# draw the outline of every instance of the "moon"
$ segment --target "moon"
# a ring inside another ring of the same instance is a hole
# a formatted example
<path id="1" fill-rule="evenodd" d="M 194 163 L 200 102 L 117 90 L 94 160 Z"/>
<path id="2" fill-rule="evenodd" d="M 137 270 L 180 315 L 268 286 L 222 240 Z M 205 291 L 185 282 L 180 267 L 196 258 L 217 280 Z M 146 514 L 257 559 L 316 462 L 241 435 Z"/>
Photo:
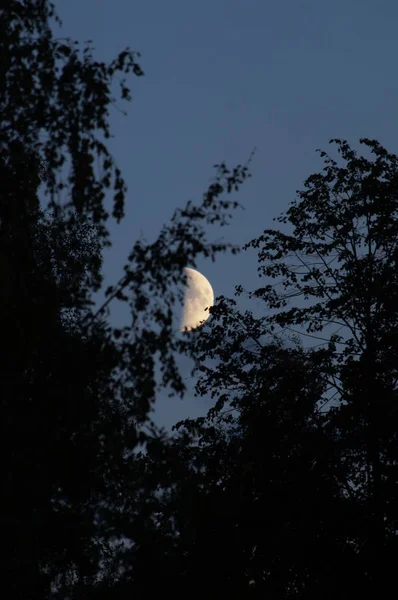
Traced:
<path id="1" fill-rule="evenodd" d="M 187 278 L 186 290 L 184 296 L 183 312 L 181 322 L 180 331 L 195 329 L 208 319 L 210 315 L 209 311 L 204 309 L 213 306 L 214 302 L 214 293 L 212 287 L 207 279 L 199 272 L 191 268 L 186 267 L 184 271 Z"/>

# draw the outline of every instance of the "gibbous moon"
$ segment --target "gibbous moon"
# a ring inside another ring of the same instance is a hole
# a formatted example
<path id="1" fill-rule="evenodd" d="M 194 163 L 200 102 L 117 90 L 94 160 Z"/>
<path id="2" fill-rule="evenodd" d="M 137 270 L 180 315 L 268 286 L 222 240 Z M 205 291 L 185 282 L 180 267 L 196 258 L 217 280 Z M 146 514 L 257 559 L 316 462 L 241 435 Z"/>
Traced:
<path id="1" fill-rule="evenodd" d="M 184 270 L 187 280 L 180 331 L 196 329 L 203 321 L 207 320 L 210 315 L 209 311 L 204 309 L 213 306 L 214 302 L 214 295 L 212 287 L 207 279 L 199 272 L 190 268 L 185 268 Z"/>

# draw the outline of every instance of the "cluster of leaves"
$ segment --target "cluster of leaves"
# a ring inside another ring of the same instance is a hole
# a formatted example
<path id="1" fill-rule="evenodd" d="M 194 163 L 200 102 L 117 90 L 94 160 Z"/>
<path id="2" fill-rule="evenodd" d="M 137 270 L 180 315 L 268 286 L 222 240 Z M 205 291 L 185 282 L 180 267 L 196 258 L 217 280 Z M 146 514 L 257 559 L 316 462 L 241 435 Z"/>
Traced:
<path id="1" fill-rule="evenodd" d="M 56 212 L 60 205 L 60 197 L 67 196 L 72 221 L 75 214 L 90 217 L 97 226 L 103 242 L 109 246 L 108 233 L 105 223 L 109 216 L 104 207 L 107 190 L 114 190 L 112 216 L 119 221 L 123 217 L 126 186 L 122 176 L 104 142 L 110 136 L 109 121 L 109 109 L 116 101 L 112 94 L 113 82 L 118 74 L 142 76 L 143 72 L 136 59 L 140 55 L 126 49 L 108 64 L 94 60 L 92 48 L 88 43 L 81 52 L 78 42 L 68 39 L 55 39 L 50 21 L 60 22 L 55 13 L 53 3 L 46 0 L 6 0 L 0 11 L 0 28 L 2 32 L 0 43 L 1 108 L 0 119 L 0 160 L 5 162 L 8 157 L 11 143 L 16 141 L 25 148 L 34 148 L 36 157 L 45 165 L 46 177 L 43 183 L 45 192 L 49 199 L 49 207 Z M 124 79 L 120 80 L 120 96 L 126 101 L 132 97 Z M 71 170 L 66 178 L 64 165 Z"/>

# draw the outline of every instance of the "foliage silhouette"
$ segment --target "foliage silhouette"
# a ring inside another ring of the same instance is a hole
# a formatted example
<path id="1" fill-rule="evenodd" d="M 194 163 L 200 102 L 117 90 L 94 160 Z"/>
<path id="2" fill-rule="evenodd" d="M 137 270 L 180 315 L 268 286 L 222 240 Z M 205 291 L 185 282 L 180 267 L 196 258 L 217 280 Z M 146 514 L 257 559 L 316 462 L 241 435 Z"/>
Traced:
<path id="1" fill-rule="evenodd" d="M 397 363 L 396 358 L 397 204 L 398 158 L 373 140 L 360 140 L 375 158 L 359 156 L 345 141 L 333 140 L 345 165 L 341 166 L 322 151 L 326 169 L 306 180 L 304 190 L 279 222 L 293 225 L 292 235 L 269 229 L 245 247 L 258 249 L 259 276 L 269 278 L 266 284 L 251 293 L 237 285 L 237 294 L 264 301 L 264 314 L 259 317 L 238 311 L 236 300 L 219 298 L 207 328 L 194 341 L 199 378 L 197 394 L 210 394 L 217 401 L 206 417 L 178 423 L 176 437 L 166 443 L 161 434 L 148 445 L 148 453 L 141 457 L 143 464 L 143 488 L 152 485 L 152 519 L 142 514 L 147 526 L 135 538 L 135 548 L 124 551 L 125 574 L 119 592 L 122 598 L 135 591 L 159 592 L 168 582 L 174 590 L 223 593 L 239 591 L 248 597 L 347 598 L 368 592 L 387 593 L 394 583 L 393 559 L 397 545 Z M 293 332 L 298 340 L 291 349 L 282 339 Z M 301 341 L 316 339 L 318 343 L 304 347 Z M 151 580 L 153 570 L 159 577 Z"/>
<path id="2" fill-rule="evenodd" d="M 376 594 L 391 576 L 391 553 L 396 544 L 396 514 L 391 508 L 391 493 L 395 498 L 397 484 L 396 471 L 397 412 L 396 405 L 396 357 L 397 216 L 398 157 L 390 153 L 377 141 L 363 138 L 361 142 L 375 158 L 359 156 L 346 141 L 332 140 L 345 164 L 341 166 L 323 151 L 325 166 L 323 173 L 311 176 L 305 183 L 306 190 L 299 193 L 299 201 L 294 203 L 280 222 L 289 222 L 294 226 L 293 236 L 288 236 L 268 230 L 249 246 L 259 248 L 260 273 L 268 277 L 282 277 L 285 291 L 279 294 L 270 285 L 256 292 L 270 307 L 285 308 L 289 298 L 302 296 L 316 301 L 311 307 L 282 310 L 268 319 L 270 326 L 294 327 L 303 325 L 304 333 L 320 333 L 328 326 L 338 326 L 342 336 L 336 331 L 330 335 L 327 348 L 312 351 L 339 401 L 330 411 L 330 418 L 339 434 L 341 458 L 346 470 L 346 479 L 352 487 L 359 505 L 364 507 L 362 534 L 356 541 L 361 550 L 368 585 Z"/>
<path id="3" fill-rule="evenodd" d="M 3 382 L 1 417 L 3 446 L 2 471 L 6 480 L 1 502 L 3 545 L 7 550 L 3 565 L 3 586 L 10 598 L 86 598 L 96 592 L 98 578 L 105 577 L 110 585 L 118 575 L 119 548 L 117 542 L 126 526 L 122 519 L 126 494 L 131 492 L 141 502 L 134 451 L 148 438 L 143 429 L 159 388 L 167 387 L 182 396 L 184 389 L 175 355 L 189 347 L 188 340 L 173 340 L 172 309 L 177 297 L 172 288 L 182 286 L 182 267 L 193 264 L 200 255 L 215 258 L 220 251 L 237 250 L 226 243 L 213 243 L 205 233 L 204 224 L 226 225 L 237 203 L 223 197 L 248 178 L 248 166 L 239 166 L 230 172 L 222 162 L 201 203 L 177 210 L 154 243 L 136 242 L 127 260 L 124 277 L 108 290 L 105 305 L 96 307 L 94 294 L 102 288 L 102 248 L 110 244 L 107 228 L 106 192 L 114 187 L 113 217 L 122 219 L 126 186 L 104 142 L 110 135 L 108 112 L 112 104 L 112 81 L 116 72 L 143 74 L 132 52 L 126 50 L 108 65 L 94 61 L 90 48 L 80 53 L 76 42 L 54 39 L 50 23 L 55 16 L 52 2 L 33 0 L 25 2 L 10 1 L 0 9 L 2 86 L 0 100 L 0 266 L 3 284 L 0 297 L 2 344 L 0 368 Z M 109 303 L 116 300 L 130 303 L 131 323 L 121 330 L 109 325 Z M 127 100 L 131 97 L 124 81 L 120 95 Z M 154 380 L 157 366 L 161 373 L 161 381 Z M 93 169 L 100 156 L 101 171 Z"/>

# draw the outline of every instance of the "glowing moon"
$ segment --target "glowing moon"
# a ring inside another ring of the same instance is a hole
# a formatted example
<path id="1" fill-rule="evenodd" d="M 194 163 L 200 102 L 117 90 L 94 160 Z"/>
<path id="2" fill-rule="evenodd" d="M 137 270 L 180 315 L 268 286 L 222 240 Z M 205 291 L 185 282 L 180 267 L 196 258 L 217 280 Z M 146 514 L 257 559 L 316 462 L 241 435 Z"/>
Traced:
<path id="1" fill-rule="evenodd" d="M 214 305 L 214 295 L 212 287 L 207 279 L 199 272 L 190 268 L 185 268 L 184 270 L 187 280 L 180 331 L 194 329 L 201 325 L 201 322 L 207 320 L 210 315 L 209 311 L 204 310 Z"/>

